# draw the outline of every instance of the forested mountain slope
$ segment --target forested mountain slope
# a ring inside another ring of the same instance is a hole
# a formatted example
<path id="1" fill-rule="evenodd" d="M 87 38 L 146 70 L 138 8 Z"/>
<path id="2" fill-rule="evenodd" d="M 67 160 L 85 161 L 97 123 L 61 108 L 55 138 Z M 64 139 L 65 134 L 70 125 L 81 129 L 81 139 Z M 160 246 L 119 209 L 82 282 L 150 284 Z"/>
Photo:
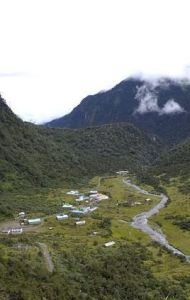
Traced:
<path id="1" fill-rule="evenodd" d="M 165 78 L 161 78 L 155 81 L 151 81 L 135 78 L 130 78 L 117 85 L 109 91 L 101 92 L 95 95 L 91 95 L 87 97 L 69 114 L 61 118 L 52 121 L 46 124 L 46 126 L 53 127 L 57 127 L 78 128 L 118 122 L 129 122 L 140 128 L 143 128 L 157 135 L 168 143 L 176 143 L 181 141 L 190 136 L 190 82 L 186 79 L 181 80 Z"/>
<path id="2" fill-rule="evenodd" d="M 158 157 L 159 150 L 161 146 L 160 142 L 154 137 L 148 135 L 142 131 L 129 124 L 116 124 L 84 129 L 50 129 L 24 122 L 17 118 L 2 99 L 0 99 L 0 136 L 1 140 L 0 147 L 0 190 L 9 190 L 21 187 L 40 186 L 49 186 L 77 182 L 82 178 L 89 177 L 99 174 L 107 174 L 117 170 L 127 168 L 132 170 L 137 169 L 141 166 L 149 164 L 153 160 Z"/>
<path id="3" fill-rule="evenodd" d="M 180 176 L 184 178 L 188 178 L 190 174 L 190 139 L 188 139 L 183 142 L 171 148 L 164 156 L 162 155 L 158 161 L 154 169 L 156 173 L 162 173 L 167 175 L 167 177 L 173 177 Z"/>

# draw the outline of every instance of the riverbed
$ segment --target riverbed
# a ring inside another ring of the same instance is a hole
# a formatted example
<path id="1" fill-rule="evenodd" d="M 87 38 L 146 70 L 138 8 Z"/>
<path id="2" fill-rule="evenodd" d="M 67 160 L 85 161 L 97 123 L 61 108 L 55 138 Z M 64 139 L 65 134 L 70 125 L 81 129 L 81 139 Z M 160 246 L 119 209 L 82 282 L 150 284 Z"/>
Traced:
<path id="1" fill-rule="evenodd" d="M 184 253 L 177 249 L 169 243 L 166 236 L 162 233 L 161 229 L 158 231 L 152 228 L 148 223 L 148 219 L 159 212 L 160 210 L 164 208 L 168 201 L 168 197 L 166 195 L 162 194 L 158 195 L 150 193 L 144 190 L 138 186 L 130 182 L 132 181 L 128 180 L 125 180 L 124 178 L 123 182 L 127 185 L 131 187 L 141 193 L 145 195 L 156 196 L 160 198 L 160 202 L 155 206 L 148 211 L 144 212 L 141 213 L 135 216 L 132 221 L 131 224 L 132 227 L 140 230 L 147 234 L 155 241 L 169 250 L 172 254 L 177 255 L 178 255 L 185 258 L 189 263 L 190 261 L 190 256 L 185 255 Z"/>

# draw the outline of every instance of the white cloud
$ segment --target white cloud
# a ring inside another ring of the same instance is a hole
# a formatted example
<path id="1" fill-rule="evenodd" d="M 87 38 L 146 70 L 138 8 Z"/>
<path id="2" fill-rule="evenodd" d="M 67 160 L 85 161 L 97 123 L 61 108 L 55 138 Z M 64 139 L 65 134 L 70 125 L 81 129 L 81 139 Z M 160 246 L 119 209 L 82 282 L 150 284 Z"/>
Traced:
<path id="1" fill-rule="evenodd" d="M 168 100 L 167 102 L 161 110 L 161 112 L 159 113 L 164 114 L 171 114 L 180 113 L 184 112 L 184 110 L 177 102 L 172 99 Z"/>
<path id="2" fill-rule="evenodd" d="M 144 85 L 137 89 L 136 99 L 139 101 L 139 105 L 135 112 L 138 113 L 142 114 L 150 112 L 159 112 L 160 110 L 158 106 L 157 99 L 156 95 L 154 93 L 149 86 L 145 84 L 146 85 Z"/>
<path id="3" fill-rule="evenodd" d="M 139 104 L 138 108 L 136 109 L 134 113 L 144 114 L 152 112 L 156 112 L 160 115 L 182 113 L 186 111 L 181 107 L 179 103 L 178 103 L 173 99 L 169 99 L 161 109 L 158 105 L 158 99 L 156 94 L 154 90 L 155 86 L 155 84 L 147 83 L 138 88 L 137 89 L 136 97 L 134 97 L 138 100 Z"/>

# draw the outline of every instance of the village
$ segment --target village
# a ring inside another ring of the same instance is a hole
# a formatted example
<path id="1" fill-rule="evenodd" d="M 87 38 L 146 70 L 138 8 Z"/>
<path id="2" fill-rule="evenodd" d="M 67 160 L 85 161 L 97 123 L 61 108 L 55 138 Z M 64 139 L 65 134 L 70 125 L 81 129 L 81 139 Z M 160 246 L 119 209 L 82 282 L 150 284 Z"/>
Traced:
<path id="1" fill-rule="evenodd" d="M 98 178 L 98 183 L 97 190 L 93 189 L 82 189 L 82 191 L 76 190 L 65 190 L 63 195 L 57 206 L 57 213 L 43 214 L 40 216 L 39 212 L 34 212 L 22 211 L 18 212 L 15 215 L 14 219 L 1 224 L 0 229 L 0 233 L 6 235 L 11 235 L 34 234 L 46 231 L 56 232 L 59 227 L 58 224 L 62 224 L 61 228 L 73 232 L 73 228 L 84 226 L 88 229 L 94 217 L 90 217 L 90 214 L 100 209 L 102 215 L 102 207 L 111 207 L 115 206 L 115 209 L 119 209 L 122 211 L 126 209 L 131 209 L 139 206 L 152 204 L 152 199 L 147 198 L 142 201 L 142 199 L 132 197 L 130 191 L 127 192 L 128 197 L 118 200 L 117 201 L 114 196 L 114 202 L 108 188 L 108 190 L 100 188 L 100 182 L 102 178 Z M 119 182 L 128 175 L 128 171 L 118 171 L 115 178 L 119 178 Z M 112 247 L 117 242 L 113 240 L 105 240 L 103 243 L 104 247 Z M 92 236 L 96 236 L 100 234 L 98 228 L 95 228 L 88 234 Z M 109 213 L 110 209 L 106 211 Z M 102 217 L 104 218 L 104 212 Z M 109 180 L 108 176 L 108 182 L 113 176 Z"/>
<path id="2" fill-rule="evenodd" d="M 72 219 L 75 225 L 78 226 L 85 225 L 86 223 L 85 216 L 98 209 L 98 205 L 101 201 L 110 199 L 107 195 L 99 193 L 95 190 L 92 190 L 86 193 L 81 193 L 77 190 L 72 190 L 67 192 L 66 191 L 66 195 L 71 197 L 75 200 L 75 205 L 68 202 L 64 202 L 60 208 L 61 212 L 54 215 L 57 222 L 60 222 L 68 219 Z M 1 234 L 14 235 L 30 232 L 35 228 L 40 225 L 44 223 L 45 219 L 49 218 L 50 216 L 43 217 L 29 218 L 26 212 L 23 211 L 18 213 L 14 220 L 8 223 L 11 226 L 5 226 L 1 230 Z M 53 227 L 49 227 L 49 231 L 53 229 Z"/>

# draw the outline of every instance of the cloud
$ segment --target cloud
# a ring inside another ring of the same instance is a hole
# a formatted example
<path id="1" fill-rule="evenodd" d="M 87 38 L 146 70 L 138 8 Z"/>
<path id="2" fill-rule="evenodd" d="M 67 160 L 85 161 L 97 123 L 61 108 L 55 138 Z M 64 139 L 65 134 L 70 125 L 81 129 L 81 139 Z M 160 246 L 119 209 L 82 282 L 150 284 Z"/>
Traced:
<path id="1" fill-rule="evenodd" d="M 149 84 L 149 86 L 145 84 L 146 85 L 144 85 L 137 89 L 137 93 L 135 98 L 139 101 L 139 105 L 135 112 L 141 114 L 147 113 L 150 112 L 160 112 L 160 108 L 158 106 L 158 101 L 156 95 L 151 88 Z"/>
<path id="2" fill-rule="evenodd" d="M 22 77 L 27 75 L 27 73 L 21 72 L 0 72 L 0 76 L 1 78 L 6 77 Z"/>
<path id="3" fill-rule="evenodd" d="M 172 99 L 168 100 L 167 102 L 161 110 L 161 114 L 171 114 L 180 113 L 184 112 L 184 110 L 177 102 Z"/>
<path id="4" fill-rule="evenodd" d="M 149 84 L 145 84 L 139 88 L 137 88 L 137 92 L 135 98 L 138 100 L 139 104 L 138 108 L 135 111 L 135 113 L 143 114 L 152 112 L 156 112 L 160 115 L 182 113 L 186 111 L 181 107 L 179 103 L 178 103 L 173 99 L 169 99 L 161 109 L 158 105 L 158 99 L 156 94 L 154 90 L 154 85 Z"/>

